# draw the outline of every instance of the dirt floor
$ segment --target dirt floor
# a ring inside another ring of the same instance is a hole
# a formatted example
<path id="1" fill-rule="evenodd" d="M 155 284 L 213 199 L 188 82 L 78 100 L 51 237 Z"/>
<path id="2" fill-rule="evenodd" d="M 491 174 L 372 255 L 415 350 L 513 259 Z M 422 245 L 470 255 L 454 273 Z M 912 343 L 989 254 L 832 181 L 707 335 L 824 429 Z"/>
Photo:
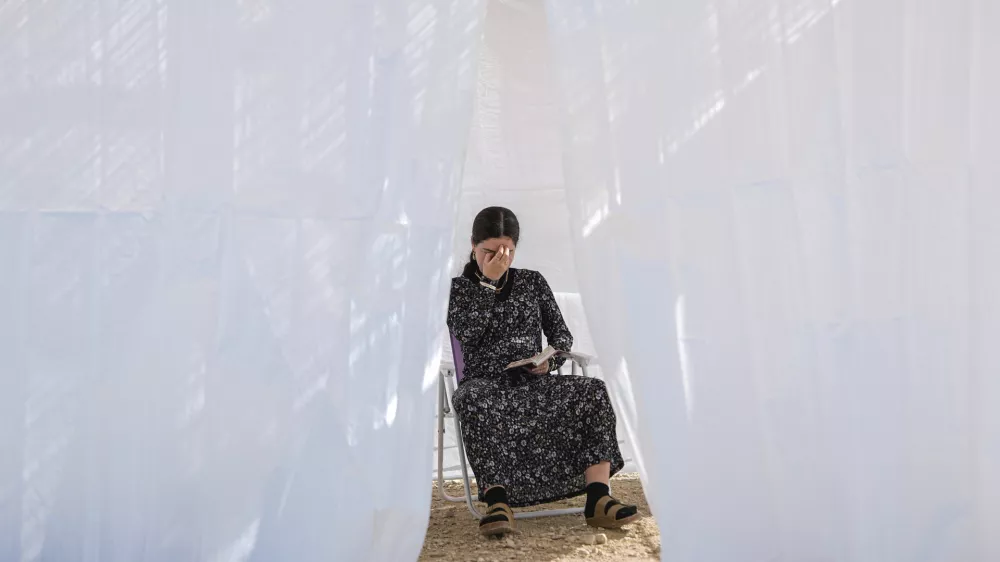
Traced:
<path id="1" fill-rule="evenodd" d="M 612 481 L 613 495 L 624 503 L 638 505 L 645 518 L 619 531 L 592 529 L 586 525 L 582 515 L 578 515 L 516 520 L 518 534 L 502 539 L 488 539 L 478 534 L 477 522 L 472 516 L 464 503 L 450 503 L 442 499 L 435 485 L 428 531 L 420 558 L 421 562 L 495 562 L 518 559 L 543 562 L 556 561 L 562 562 L 603 560 L 608 561 L 637 560 L 652 561 L 659 560 L 660 539 L 657 527 L 649 512 L 638 475 L 631 474 L 615 477 Z M 524 510 L 548 509 L 583 506 L 583 497 Z M 446 491 L 453 496 L 462 495 L 461 481 L 446 482 Z M 606 542 L 602 541 L 600 534 L 606 536 Z M 481 509 L 485 506 L 476 504 Z"/>

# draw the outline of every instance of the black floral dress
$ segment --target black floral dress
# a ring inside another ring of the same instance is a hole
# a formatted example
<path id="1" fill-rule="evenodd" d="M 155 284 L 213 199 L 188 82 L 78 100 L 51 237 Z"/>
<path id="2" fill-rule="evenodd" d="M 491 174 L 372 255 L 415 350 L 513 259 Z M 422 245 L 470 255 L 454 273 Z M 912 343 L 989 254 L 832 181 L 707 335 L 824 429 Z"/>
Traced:
<path id="1" fill-rule="evenodd" d="M 600 462 L 610 461 L 612 475 L 624 466 L 615 431 L 616 419 L 603 381 L 587 377 L 555 374 L 533 375 L 522 370 L 504 371 L 507 364 L 541 352 L 543 331 L 549 345 L 568 352 L 574 342 L 545 278 L 536 271 L 511 268 L 500 293 L 479 284 L 476 264 L 469 263 L 463 275 L 452 281 L 448 319 L 449 329 L 461 344 L 465 366 L 463 376 L 452 401 L 461 422 L 467 454 L 478 483 L 480 501 L 486 488 L 499 484 L 506 488 L 510 505 L 514 507 L 545 503 L 585 493 L 584 469 Z M 551 368 L 557 369 L 563 360 L 559 358 Z"/>

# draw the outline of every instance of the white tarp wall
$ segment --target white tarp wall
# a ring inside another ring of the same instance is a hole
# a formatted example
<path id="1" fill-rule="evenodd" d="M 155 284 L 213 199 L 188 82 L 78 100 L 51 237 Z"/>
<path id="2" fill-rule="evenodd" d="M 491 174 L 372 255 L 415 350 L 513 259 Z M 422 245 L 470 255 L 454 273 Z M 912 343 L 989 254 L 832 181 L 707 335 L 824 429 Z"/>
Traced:
<path id="1" fill-rule="evenodd" d="M 472 221 L 481 208 L 493 205 L 507 206 L 517 214 L 521 227 L 521 238 L 514 266 L 539 270 L 547 277 L 574 338 L 574 350 L 596 354 L 579 293 L 562 168 L 562 131 L 563 113 L 554 66 L 544 3 L 537 0 L 527 2 L 494 0 L 488 3 L 478 63 L 477 91 L 470 130 L 454 242 L 455 263 L 451 271 L 457 276 L 468 259 Z M 454 443 L 454 431 L 446 432 L 445 464 L 447 477 L 459 477 L 457 450 Z M 624 457 L 629 460 L 632 455 L 624 425 L 619 430 Z M 625 471 L 636 471 L 633 463 L 627 463 Z M 598 365 L 591 374 L 602 376 Z"/>
<path id="2" fill-rule="evenodd" d="M 467 132 L 483 3 L 470 0 L 312 0 L 95 2 L 14 0 L 0 4 L 0 560 L 103 561 L 408 560 L 418 554 L 429 506 L 425 458 L 432 445 L 433 383 L 446 305 L 454 214 Z"/>
<path id="3" fill-rule="evenodd" d="M 516 212 L 522 228 L 522 241 L 518 248 L 515 266 L 541 269 L 556 293 L 577 293 L 577 283 L 563 179 L 561 129 L 562 110 L 558 96 L 558 81 L 552 63 L 545 10 L 542 1 L 512 2 L 496 0 L 488 3 L 482 46 L 479 52 L 477 93 L 468 141 L 455 239 L 456 273 L 468 261 L 471 227 L 474 217 L 482 208 L 492 205 L 507 206 Z"/>
<path id="4" fill-rule="evenodd" d="M 663 535 L 663 559 L 673 562 L 1000 561 L 1000 266 L 1000 3 L 990 0 L 789 0 L 678 2 L 549 0 L 549 14 L 566 108 L 566 187 L 581 293 L 606 378 L 637 442 L 644 482 Z"/>

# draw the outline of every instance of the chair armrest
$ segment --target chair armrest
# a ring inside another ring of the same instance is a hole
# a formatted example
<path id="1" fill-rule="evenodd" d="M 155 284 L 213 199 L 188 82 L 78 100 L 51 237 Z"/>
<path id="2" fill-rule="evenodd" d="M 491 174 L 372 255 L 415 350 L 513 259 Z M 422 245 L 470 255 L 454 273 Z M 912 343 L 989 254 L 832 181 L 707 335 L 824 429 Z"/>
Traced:
<path id="1" fill-rule="evenodd" d="M 578 352 L 560 352 L 559 355 L 575 363 L 581 367 L 587 367 L 596 363 L 596 357 Z"/>

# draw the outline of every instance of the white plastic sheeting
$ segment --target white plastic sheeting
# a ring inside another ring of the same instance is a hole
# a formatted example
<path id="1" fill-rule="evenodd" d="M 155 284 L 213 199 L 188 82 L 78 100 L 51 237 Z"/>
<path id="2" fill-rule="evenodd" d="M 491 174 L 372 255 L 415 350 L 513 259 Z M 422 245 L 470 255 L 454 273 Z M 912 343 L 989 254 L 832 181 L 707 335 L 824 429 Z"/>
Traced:
<path id="1" fill-rule="evenodd" d="M 676 2 L 550 0 L 547 4 L 566 109 L 566 186 L 580 287 L 597 350 L 638 451 L 644 484 L 662 532 L 664 561 L 989 561 L 1000 560 L 1000 329 L 1000 162 L 1000 5 L 990 0 L 800 0 Z"/>
<path id="2" fill-rule="evenodd" d="M 455 206 L 472 101 L 477 42 L 484 4 L 473 0 L 304 0 L 91 2 L 14 0 L 0 5 L 0 560 L 116 561 L 261 560 L 407 560 L 418 554 L 429 506 L 426 456 L 432 445 L 431 417 L 436 364 L 444 320 Z"/>
<path id="3" fill-rule="evenodd" d="M 579 293 L 562 168 L 562 111 L 543 1 L 496 1 L 488 2 L 477 74 L 477 92 L 470 131 L 455 233 L 453 274 L 459 274 L 468 259 L 472 221 L 481 208 L 500 204 L 515 211 L 521 225 L 521 237 L 514 266 L 540 270 L 552 286 L 565 319 L 574 336 L 574 349 L 589 354 L 596 354 Z M 453 433 L 446 433 L 445 467 L 447 477 L 459 477 L 457 452 Z M 625 440 L 621 449 L 626 459 L 631 459 L 632 454 L 625 427 L 619 423 L 619 438 Z M 602 377 L 599 365 L 587 374 Z M 635 472 L 635 466 L 628 461 L 624 471 Z"/>
<path id="4" fill-rule="evenodd" d="M 428 505 L 426 470 L 434 376 L 451 256 L 464 256 L 466 222 L 453 237 L 454 206 L 484 2 L 465 0 L 132 1 L 123 3 L 17 0 L 0 5 L 0 560 L 407 560 L 417 554 Z M 558 292 L 582 294 L 593 340 L 638 460 L 662 533 L 665 560 L 908 561 L 1000 560 L 1000 373 L 1000 227 L 993 219 L 1000 206 L 1000 60 L 1000 6 L 990 0 L 790 0 L 682 2 L 548 0 L 544 26 L 535 0 L 496 1 L 494 36 L 525 58 L 513 65 L 490 65 L 489 41 L 481 75 L 509 86 L 507 98 L 481 83 L 460 215 L 467 221 L 483 203 L 509 204 L 526 225 L 519 264 L 544 270 Z M 556 63 L 534 57 L 548 28 Z M 552 107 L 564 108 L 565 135 L 556 137 Z"/>

